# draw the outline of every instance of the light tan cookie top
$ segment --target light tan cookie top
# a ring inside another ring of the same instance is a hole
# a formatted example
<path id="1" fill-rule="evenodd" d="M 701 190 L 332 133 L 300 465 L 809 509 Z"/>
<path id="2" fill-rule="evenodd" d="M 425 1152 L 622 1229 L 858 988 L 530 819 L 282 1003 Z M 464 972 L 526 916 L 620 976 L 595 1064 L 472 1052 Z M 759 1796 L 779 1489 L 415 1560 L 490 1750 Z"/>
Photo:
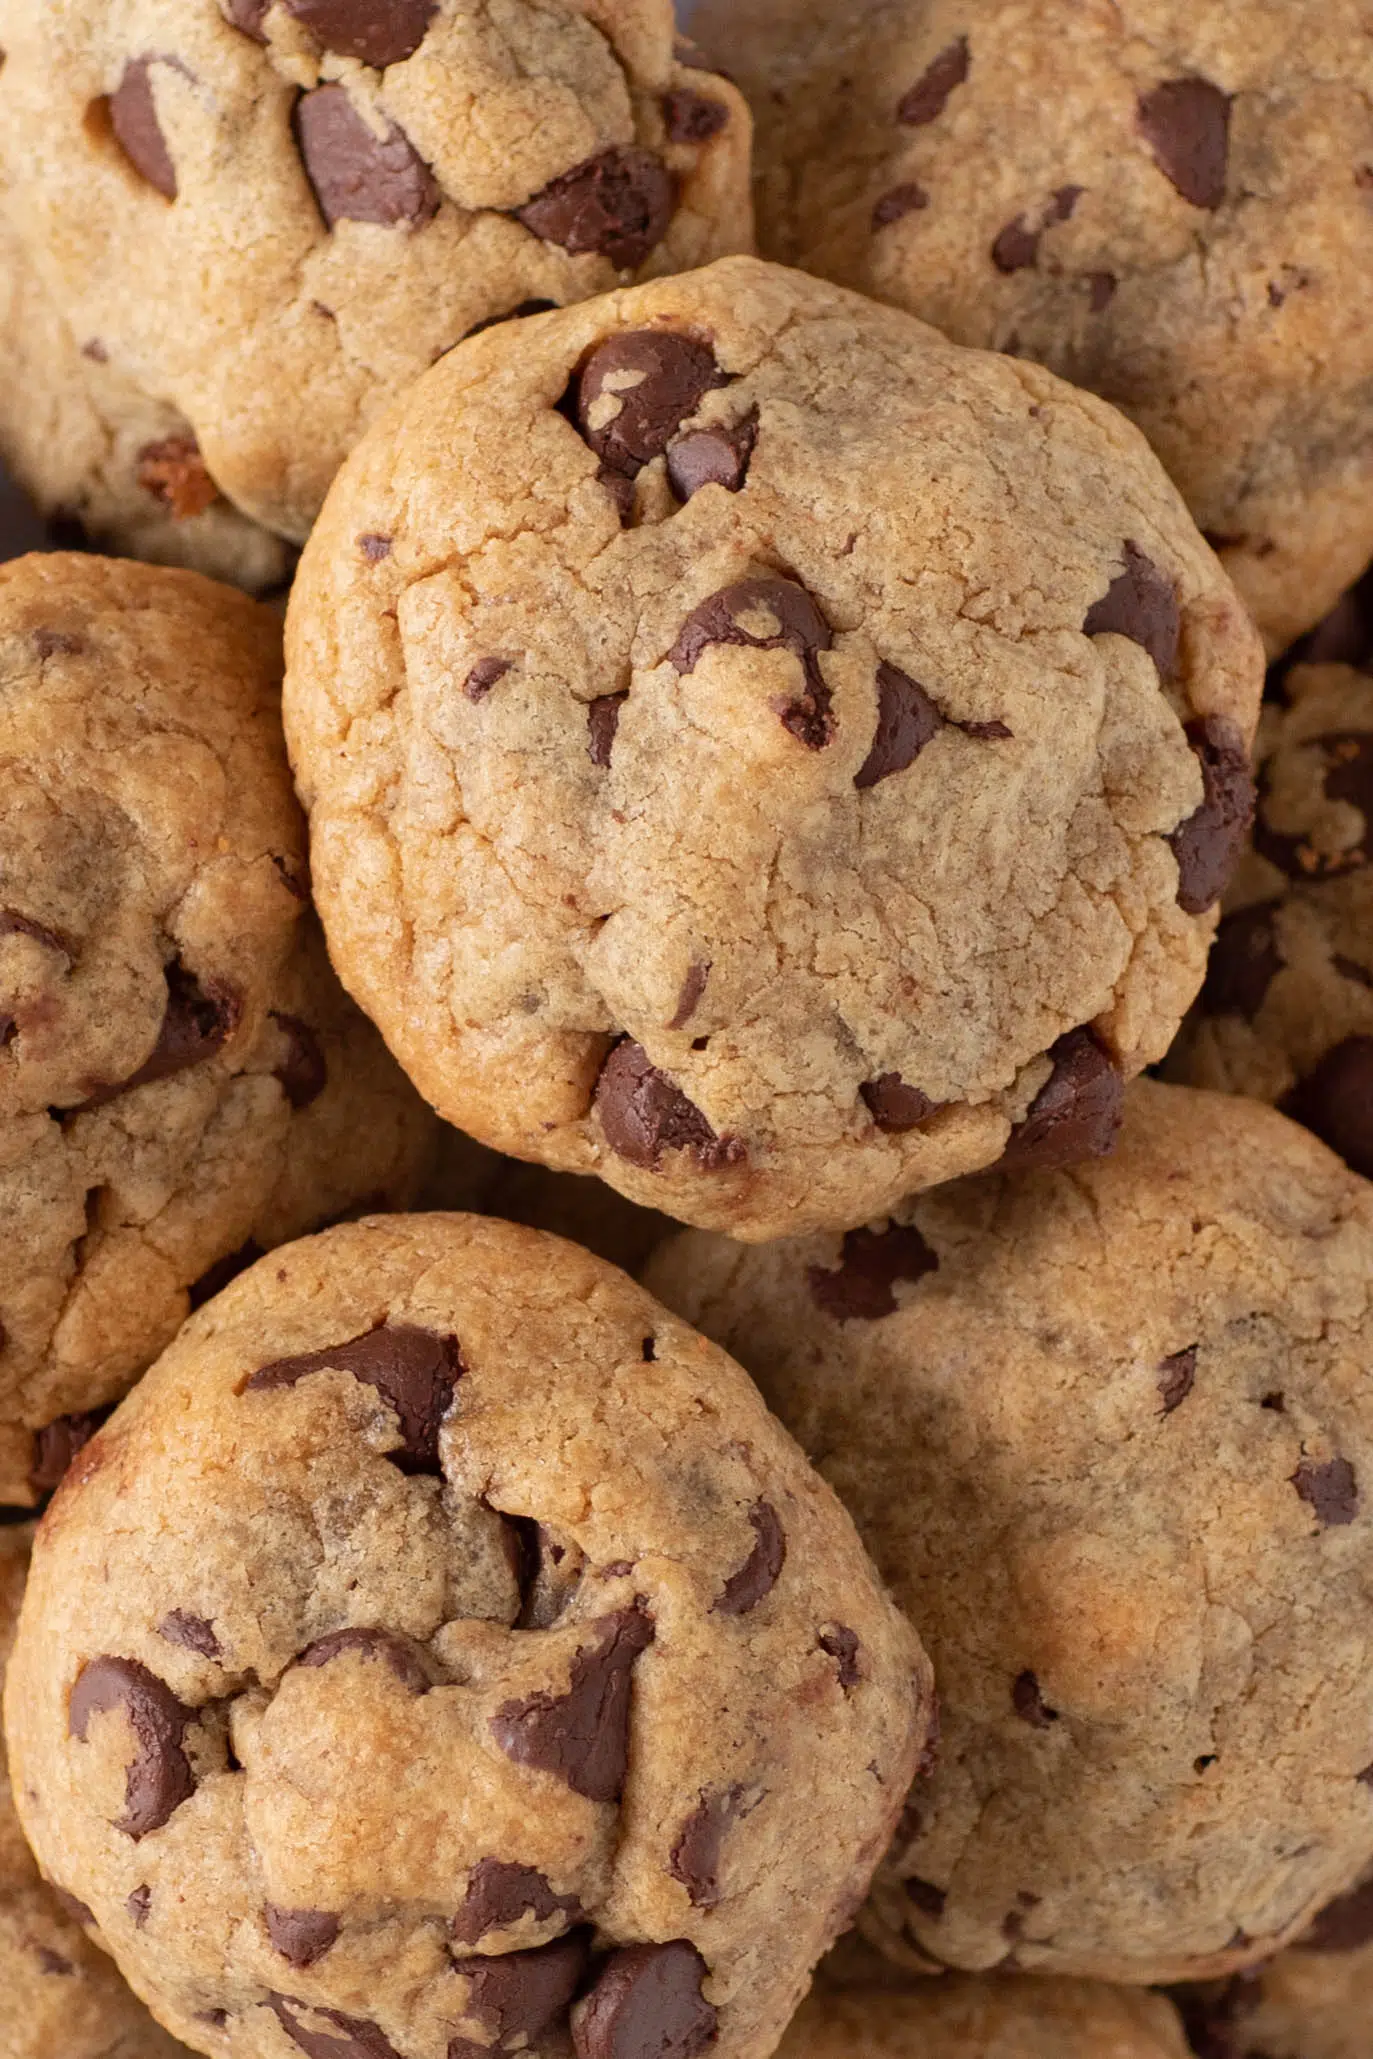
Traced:
<path id="1" fill-rule="evenodd" d="M 0 2059 L 179 2059 L 188 2059 L 184 2048 L 160 2029 L 125 1985 L 107 1956 L 85 1937 L 77 1913 L 65 1912 L 53 1892 L 42 1883 L 11 1806 L 4 1745 L 0 1738 Z M 29 1527 L 0 1528 L 0 1678 L 7 1663 L 21 1602 L 31 1539 Z"/>
<path id="2" fill-rule="evenodd" d="M 1149 437 L 1278 651 L 1318 618 L 1373 554 L 1373 9 L 1365 0 L 1242 0 L 1202 8 L 1177 0 L 859 0 L 705 0 L 692 27 L 749 91 L 758 114 L 760 233 L 767 253 L 907 307 L 960 341 L 1030 356 L 1125 407 Z"/>
<path id="3" fill-rule="evenodd" d="M 34 1449 L 34 1433 L 116 1399 L 170 1338 L 207 1273 L 247 1245 L 265 1248 L 363 1202 L 374 1208 L 407 1197 L 433 1125 L 333 976 L 306 905 L 305 828 L 291 791 L 279 723 L 280 628 L 263 608 L 198 576 L 79 556 L 49 555 L 0 567 L 0 1087 L 0 1496 L 11 1503 L 52 1485 L 89 1422 L 55 1427 L 49 1448 Z"/>
<path id="4" fill-rule="evenodd" d="M 103 337 L 143 390 L 176 406 L 191 423 L 213 480 L 251 516 L 301 541 L 337 465 L 384 400 L 471 330 L 536 304 L 565 304 L 632 278 L 678 270 L 751 245 L 748 113 L 734 87 L 674 57 L 671 0 L 161 0 L 107 0 L 2 0 L 0 42 L 7 54 L 0 99 L 15 209 L 57 300 L 79 334 Z"/>
<path id="5" fill-rule="evenodd" d="M 917 1199 L 867 1229 L 751 1250 L 693 1233 L 664 1246 L 646 1269 L 652 1289 L 739 1357 L 845 1501 L 896 1596 L 919 1623 L 939 1678 L 944 1740 L 933 1778 L 918 1786 L 861 1927 L 893 1954 L 974 1971 L 1004 1967 L 1151 1983 L 1236 1970 L 1288 1940 L 1373 1857 L 1373 1366 L 1373 1190 L 1302 1129 L 1259 1104 L 1140 1081 L 1131 1090 L 1116 1156 L 1053 1176 L 982 1178 Z"/>
<path id="6" fill-rule="evenodd" d="M 748 1238 L 855 1222 L 907 1192 L 997 1159 L 1016 1124 L 1095 1098 L 1086 1148 L 1106 1148 L 1124 1076 L 1162 1055 L 1200 979 L 1215 898 L 1246 819 L 1246 745 L 1260 694 L 1258 640 L 1155 460 L 1124 419 L 1037 368 L 955 348 L 907 317 L 781 268 L 736 259 L 468 342 L 413 388 L 352 455 L 310 543 L 292 599 L 285 709 L 294 765 L 310 812 L 315 886 L 339 972 L 438 1111 L 490 1145 L 569 1171 L 593 1170 L 641 1203 Z"/>
<path id="7" fill-rule="evenodd" d="M 1296 1945 L 1265 1964 L 1227 1982 L 1180 1990 L 1176 1996 L 1197 2053 L 1218 2059 L 1366 2059 L 1373 2016 L 1373 1875 L 1328 1907 Z"/>
<path id="8" fill-rule="evenodd" d="M 1189 2050 L 1175 2011 L 1162 1997 L 1094 1982 L 1017 1978 L 983 1979 L 949 1976 L 937 1981 L 927 1980 L 907 1992 L 829 1992 L 819 1988 L 804 2003 L 778 2050 L 778 2059 L 1187 2059 Z"/>
<path id="9" fill-rule="evenodd" d="M 926 1741 L 934 1704 L 928 1666 L 840 1508 L 735 1365 L 612 1268 L 558 1239 L 473 1216 L 375 1217 L 277 1251 L 200 1312 L 70 1471 L 43 1525 L 7 1693 L 7 1722 L 25 1826 L 48 1871 L 91 1905 L 105 1944 L 178 2035 L 217 2058 L 472 2059 L 482 2049 L 567 2059 L 569 2028 L 579 2059 L 766 2058 L 804 1991 L 811 1966 L 861 1901 Z"/>

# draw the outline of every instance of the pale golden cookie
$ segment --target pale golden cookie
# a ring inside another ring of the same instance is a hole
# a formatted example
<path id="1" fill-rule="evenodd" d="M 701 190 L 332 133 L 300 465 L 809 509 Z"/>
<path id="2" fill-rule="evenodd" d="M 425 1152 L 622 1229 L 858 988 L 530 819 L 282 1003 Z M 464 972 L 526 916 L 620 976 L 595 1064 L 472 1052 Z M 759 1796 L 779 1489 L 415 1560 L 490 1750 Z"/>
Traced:
<path id="1" fill-rule="evenodd" d="M 1175 2011 L 1162 1997 L 1094 1982 L 948 1976 L 924 1981 L 906 1991 L 832 1992 L 819 1985 L 802 2007 L 778 2050 L 777 2059 L 1188 2059 L 1189 2049 Z"/>

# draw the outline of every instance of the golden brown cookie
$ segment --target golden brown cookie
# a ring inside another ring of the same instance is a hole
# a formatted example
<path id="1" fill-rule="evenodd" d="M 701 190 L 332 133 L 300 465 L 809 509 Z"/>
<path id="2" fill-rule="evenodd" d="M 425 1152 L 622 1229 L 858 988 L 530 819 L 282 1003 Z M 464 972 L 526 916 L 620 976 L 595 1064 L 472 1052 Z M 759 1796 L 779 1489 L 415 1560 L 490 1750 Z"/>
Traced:
<path id="1" fill-rule="evenodd" d="M 924 1981 L 902 1993 L 888 1990 L 832 1992 L 819 1985 L 802 2007 L 778 2050 L 777 2059 L 1188 2059 L 1189 2051 L 1176 2011 L 1160 1996 L 1097 1982 L 1002 1977 L 997 1979 L 950 1976 Z"/>

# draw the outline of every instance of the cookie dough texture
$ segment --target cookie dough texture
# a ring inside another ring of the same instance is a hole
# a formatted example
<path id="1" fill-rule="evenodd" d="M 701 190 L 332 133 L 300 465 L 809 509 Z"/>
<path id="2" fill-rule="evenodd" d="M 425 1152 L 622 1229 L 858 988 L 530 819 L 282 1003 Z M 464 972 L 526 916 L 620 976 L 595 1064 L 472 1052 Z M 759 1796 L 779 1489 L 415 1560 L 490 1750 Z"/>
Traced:
<path id="1" fill-rule="evenodd" d="M 811 1967 L 862 1898 L 928 1735 L 934 1696 L 919 1642 L 883 1591 L 848 1518 L 734 1364 L 614 1270 L 562 1240 L 473 1216 L 369 1218 L 275 1252 L 199 1313 L 71 1470 L 44 1523 L 7 1690 L 7 1720 L 25 1828 L 54 1879 L 79 1882 L 106 1945 L 167 2026 L 207 2054 L 272 2059 L 346 2051 L 403 2059 L 474 2059 L 477 2051 L 601 2059 L 766 2059 L 805 1989 Z"/>
<path id="2" fill-rule="evenodd" d="M 867 1229 L 751 1250 L 694 1233 L 674 1240 L 648 1266 L 651 1288 L 738 1356 L 848 1506 L 897 1599 L 919 1622 L 939 1679 L 944 1734 L 933 1778 L 918 1785 L 860 1926 L 873 1941 L 912 1964 L 1070 1974 L 1145 1984 L 1236 1971 L 1294 1937 L 1373 1857 L 1373 1695 L 1366 1596 L 1373 1567 L 1373 1191 L 1297 1125 L 1254 1103 L 1141 1081 L 1131 1089 L 1114 1157 L 1058 1175 L 972 1180 L 921 1198 Z"/>
<path id="3" fill-rule="evenodd" d="M 12 1809 L 4 1747 L 0 1740 L 0 2059 L 188 2059 L 185 2049 L 162 2031 L 127 1989 L 108 1957 L 89 1941 L 77 1916 L 66 1912 L 42 1881 Z M 7 1663 L 22 1596 L 31 1539 L 28 1527 L 0 1528 L 0 1677 Z"/>
<path id="4" fill-rule="evenodd" d="M 817 1988 L 802 2007 L 778 2050 L 778 2059 L 1190 2059 L 1176 2011 L 1161 1997 L 1101 1983 L 1003 1977 L 992 1980 L 952 1976 L 925 1982 L 907 1992 L 836 1993 Z"/>
<path id="5" fill-rule="evenodd" d="M 1373 1177 L 1373 787 L 1373 673 L 1338 664 L 1297 666 L 1284 680 L 1285 705 L 1264 708 L 1259 741 L 1259 803 L 1252 842 L 1235 876 L 1199 1000 L 1168 1060 L 1169 1074 L 1184 1082 L 1274 1102 L 1321 1137 L 1364 1177 Z"/>
<path id="6" fill-rule="evenodd" d="M 747 1238 L 857 1221 L 909 1191 L 994 1161 L 1077 1041 L 1103 1104 L 1102 1149 L 1121 1078 L 1162 1056 L 1200 980 L 1216 896 L 1242 826 L 1262 660 L 1248 620 L 1145 444 L 1121 417 L 1035 367 L 954 347 L 905 315 L 779 268 L 742 257 L 469 341 L 413 387 L 349 459 L 302 561 L 288 623 L 287 738 L 311 820 L 315 885 L 339 973 L 439 1113 L 496 1148 L 570 1172 L 593 1171 L 642 1204 Z"/>
<path id="7" fill-rule="evenodd" d="M 308 902 L 304 825 L 292 795 L 279 724 L 280 629 L 265 609 L 194 574 L 56 553 L 17 560 L 0 571 L 0 1156 L 0 1502 L 25 1502 L 55 1481 L 95 1409 L 118 1398 L 233 1265 L 358 1205 L 404 1204 L 422 1167 L 433 1121 L 333 978 Z"/>
<path id="8" fill-rule="evenodd" d="M 749 91 L 758 116 L 760 238 L 768 254 L 906 307 L 959 341 L 1032 357 L 1122 407 L 1144 430 L 1278 652 L 1319 617 L 1373 554 L 1373 12 L 1366 0 L 1243 0 L 1202 8 L 1174 0 L 862 0 L 704 0 L 692 28 Z"/>
<path id="9" fill-rule="evenodd" d="M 1373 1876 L 1326 1908 L 1298 1944 L 1257 1969 L 1223 1982 L 1178 1991 L 1177 1996 L 1196 2052 L 1236 2059 L 1365 2059 L 1373 2010 L 1373 1881 Z"/>
<path id="10" fill-rule="evenodd" d="M 686 268 L 751 244 L 748 111 L 734 87 L 674 57 L 671 0 L 410 0 L 387 8 L 348 0 L 51 0 L 2 0 L 0 115 L 14 214 L 60 309 L 80 338 L 100 337 L 130 380 L 188 421 L 211 478 L 247 516 L 303 541 L 335 468 L 384 400 L 472 329 L 537 304 L 565 304 L 631 279 Z"/>

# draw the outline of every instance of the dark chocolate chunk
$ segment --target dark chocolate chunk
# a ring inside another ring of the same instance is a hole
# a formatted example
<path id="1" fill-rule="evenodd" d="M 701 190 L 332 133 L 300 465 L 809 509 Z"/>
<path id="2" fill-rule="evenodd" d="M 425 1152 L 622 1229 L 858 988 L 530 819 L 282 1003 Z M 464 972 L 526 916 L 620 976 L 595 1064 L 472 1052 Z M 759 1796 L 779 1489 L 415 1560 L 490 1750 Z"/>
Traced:
<path id="1" fill-rule="evenodd" d="M 265 44 L 267 39 L 263 24 L 271 0 L 220 0 L 221 10 L 229 23 L 257 42 Z"/>
<path id="2" fill-rule="evenodd" d="M 154 64 L 167 64 L 190 76 L 176 58 L 157 56 L 130 59 L 108 103 L 111 126 L 126 158 L 143 179 L 169 201 L 175 201 L 178 189 L 176 171 L 157 116 L 151 73 Z"/>
<path id="3" fill-rule="evenodd" d="M 1186 1400 L 1194 1385 L 1197 1350 L 1197 1346 L 1193 1345 L 1165 1358 L 1158 1368 L 1158 1389 L 1162 1402 L 1162 1414 L 1169 1415 Z"/>
<path id="4" fill-rule="evenodd" d="M 1134 542 L 1123 543 L 1124 570 L 1113 579 L 1105 595 L 1089 608 L 1083 624 L 1084 635 L 1115 633 L 1134 641 L 1149 653 L 1162 680 L 1170 681 L 1176 674 L 1180 632 L 1180 614 L 1174 582 Z"/>
<path id="5" fill-rule="evenodd" d="M 593 253 L 605 256 L 617 269 L 636 270 L 665 236 L 676 202 L 676 182 L 660 158 L 645 149 L 632 147 L 612 147 L 560 175 L 514 213 L 533 234 L 575 255 Z"/>
<path id="6" fill-rule="evenodd" d="M 158 1634 L 167 1641 L 212 1660 L 221 1657 L 221 1647 L 211 1622 L 203 1617 L 178 1609 L 166 1613 L 158 1624 Z"/>
<path id="7" fill-rule="evenodd" d="M 356 540 L 359 551 L 365 561 L 370 564 L 380 563 L 390 556 L 393 546 L 393 539 L 389 536 L 374 532 L 363 532 L 358 535 Z"/>
<path id="8" fill-rule="evenodd" d="M 618 1155 L 645 1170 L 658 1170 L 667 1151 L 687 1150 L 694 1164 L 704 1172 L 722 1169 L 741 1163 L 745 1149 L 738 1138 L 717 1135 L 701 1112 L 666 1074 L 651 1065 L 641 1045 L 626 1039 L 612 1049 L 602 1069 L 595 1092 L 595 1107 L 607 1142 Z"/>
<path id="9" fill-rule="evenodd" d="M 364 1660 L 382 1662 L 410 1692 L 416 1695 L 427 1693 L 433 1683 L 423 1648 L 407 1637 L 380 1629 L 358 1627 L 331 1633 L 309 1645 L 298 1657 L 296 1664 L 303 1668 L 322 1668 L 342 1656 L 357 1652 Z"/>
<path id="10" fill-rule="evenodd" d="M 380 2029 L 368 2020 L 355 2018 L 315 2003 L 307 2003 L 277 1994 L 267 1994 L 266 2005 L 272 2009 L 285 2032 L 309 2059 L 402 2059 Z M 321 2019 L 332 2027 L 328 2032 L 310 2028 L 305 2018 Z"/>
<path id="11" fill-rule="evenodd" d="M 500 680 L 512 670 L 512 661 L 493 656 L 481 659 L 474 665 L 464 681 L 463 690 L 466 699 L 475 702 L 482 700 Z"/>
<path id="12" fill-rule="evenodd" d="M 534 1949 L 502 1955 L 455 1959 L 455 1970 L 469 1980 L 465 2013 L 494 2035 L 498 2051 L 538 2051 L 541 2033 L 565 2022 L 590 1957 L 585 1935 L 574 1933 Z M 458 2038 L 448 2045 L 448 2059 L 474 2059 L 492 2049 L 473 2040 Z"/>
<path id="13" fill-rule="evenodd" d="M 1116 277 L 1108 271 L 1093 271 L 1087 275 L 1089 294 L 1089 308 L 1092 313 L 1100 313 L 1109 305 L 1115 294 L 1118 284 Z"/>
<path id="14" fill-rule="evenodd" d="M 915 212 L 925 209 L 929 203 L 928 193 L 914 181 L 901 184 L 887 191 L 874 204 L 871 217 L 871 227 L 876 230 L 889 226 Z"/>
<path id="15" fill-rule="evenodd" d="M 722 102 L 689 88 L 675 88 L 663 96 L 662 105 L 667 136 L 671 142 L 697 145 L 705 143 L 724 130 L 729 121 L 729 110 Z"/>
<path id="16" fill-rule="evenodd" d="M 964 35 L 948 45 L 931 63 L 918 81 L 903 96 L 897 107 L 897 120 L 906 125 L 923 126 L 933 122 L 943 111 L 952 92 L 968 78 L 970 67 L 969 39 Z"/>
<path id="17" fill-rule="evenodd" d="M 718 1876 L 723 1837 L 740 1815 L 744 1789 L 736 1785 L 724 1790 L 702 1791 L 696 1808 L 686 1820 L 670 1852 L 669 1871 L 685 1888 L 694 1907 L 712 1908 L 721 1900 Z"/>
<path id="18" fill-rule="evenodd" d="M 862 1671 L 860 1663 L 861 1645 L 856 1633 L 849 1627 L 839 1624 L 832 1624 L 821 1633 L 818 1641 L 820 1648 L 836 1662 L 839 1684 L 847 1694 L 862 1680 Z"/>
<path id="19" fill-rule="evenodd" d="M 592 351 L 577 380 L 575 406 L 579 431 L 602 463 L 630 479 L 654 458 L 662 454 L 684 421 L 696 412 L 705 393 L 730 383 L 707 343 L 673 330 L 634 330 L 612 336 Z"/>
<path id="20" fill-rule="evenodd" d="M 611 763 L 613 747 L 622 708 L 628 697 L 627 690 L 598 697 L 589 702 L 587 710 L 588 736 L 588 754 L 593 765 L 607 770 Z"/>
<path id="21" fill-rule="evenodd" d="M 1059 1720 L 1058 1712 L 1045 1704 L 1036 1674 L 1031 1670 L 1025 1670 L 1017 1677 L 1012 1688 L 1012 1703 L 1016 1714 L 1033 1728 L 1048 1729 Z"/>
<path id="22" fill-rule="evenodd" d="M 1300 1950 L 1323 1953 L 1343 1953 L 1359 1950 L 1373 1942 L 1373 1877 L 1370 1877 L 1324 1908 L 1298 1942 Z"/>
<path id="23" fill-rule="evenodd" d="M 914 1226 L 891 1225 L 879 1233 L 863 1227 L 845 1235 L 839 1268 L 809 1267 L 808 1280 L 813 1298 L 824 1313 L 839 1321 L 882 1319 L 895 1313 L 898 1305 L 893 1291 L 896 1281 L 916 1282 L 939 1267 L 937 1256 Z"/>
<path id="24" fill-rule="evenodd" d="M 604 1962 L 593 1988 L 572 2010 L 572 2037 L 577 2059 L 693 2059 L 716 2040 L 717 2012 L 704 1998 L 702 1990 L 709 1969 L 695 1947 L 686 1941 L 617 1948 Z"/>
<path id="25" fill-rule="evenodd" d="M 450 1934 L 456 1944 L 474 1945 L 489 1932 L 506 1929 L 527 1915 L 540 1923 L 557 1916 L 566 1916 L 570 1923 L 579 1921 L 583 1913 L 575 1896 L 556 1896 L 545 1875 L 531 1866 L 489 1858 L 481 1860 L 470 1873 L 463 1903 L 452 1923 Z"/>
<path id="26" fill-rule="evenodd" d="M 1360 1497 L 1353 1467 L 1347 1460 L 1338 1457 L 1322 1463 L 1304 1459 L 1290 1479 L 1298 1494 L 1312 1509 L 1321 1527 L 1344 1526 L 1354 1521 L 1360 1510 Z"/>
<path id="27" fill-rule="evenodd" d="M 1282 1111 L 1308 1128 L 1365 1178 L 1373 1178 L 1373 1037 L 1353 1035 L 1336 1044 L 1281 1102 Z"/>
<path id="28" fill-rule="evenodd" d="M 410 57 L 419 47 L 437 7 L 437 0 L 283 0 L 284 8 L 311 32 L 323 49 L 381 69 Z"/>
<path id="29" fill-rule="evenodd" d="M 878 1129 L 888 1134 L 903 1134 L 918 1127 L 936 1110 L 937 1104 L 921 1091 L 905 1082 L 898 1072 L 888 1072 L 862 1084 L 859 1091 Z"/>
<path id="30" fill-rule="evenodd" d="M 861 790 L 873 787 L 882 780 L 909 767 L 942 726 L 945 720 L 924 687 L 899 668 L 884 662 L 877 666 L 878 719 L 873 742 L 866 760 L 854 778 L 854 786 Z"/>
<path id="31" fill-rule="evenodd" d="M 667 1027 L 676 1030 L 685 1027 L 695 1012 L 704 993 L 711 969 L 711 961 L 697 961 L 691 963 L 683 980 L 674 1014 Z"/>
<path id="32" fill-rule="evenodd" d="M 464 1369 L 457 1340 L 414 1325 L 383 1322 L 369 1332 L 318 1351 L 276 1361 L 260 1367 L 246 1382 L 245 1391 L 261 1391 L 289 1385 L 327 1368 L 337 1368 L 374 1387 L 399 1418 L 404 1450 L 387 1455 L 405 1472 L 439 1472 L 438 1440 L 440 1427 L 453 1402 L 456 1385 Z"/>
<path id="33" fill-rule="evenodd" d="M 204 985 L 176 958 L 165 969 L 167 1000 L 159 1035 L 150 1057 L 130 1076 L 120 1083 L 93 1085 L 83 1101 L 66 1113 L 75 1114 L 93 1110 L 138 1087 L 178 1074 L 212 1058 L 227 1043 L 241 1017 L 242 1005 L 238 995 L 215 981 Z"/>
<path id="34" fill-rule="evenodd" d="M 136 1841 L 165 1824 L 180 1805 L 195 1791 L 195 1780 L 182 1740 L 195 1712 L 183 1705 L 165 1684 L 138 1661 L 107 1655 L 85 1663 L 68 1698 L 68 1734 L 84 1742 L 92 1717 L 121 1708 L 135 1735 L 136 1751 L 126 1773 L 125 1814 L 113 1825 Z"/>
<path id="35" fill-rule="evenodd" d="M 139 486 L 168 510 L 175 520 L 190 520 L 203 513 L 220 498 L 219 489 L 208 471 L 194 435 L 181 434 L 149 442 L 138 453 L 136 476 Z"/>
<path id="36" fill-rule="evenodd" d="M 525 1700 L 504 1703 L 491 1721 L 492 1732 L 503 1751 L 513 1759 L 560 1776 L 573 1791 L 593 1801 L 607 1803 L 618 1801 L 627 1770 L 633 1666 L 654 1637 L 654 1621 L 638 1603 L 604 1620 L 596 1641 L 580 1648 L 570 1666 L 568 1691 L 557 1697 L 541 1691 Z"/>
<path id="37" fill-rule="evenodd" d="M 109 1407 L 93 1411 L 61 1417 L 33 1434 L 33 1455 L 29 1475 L 29 1483 L 36 1497 L 52 1492 L 60 1484 L 76 1454 L 86 1446 L 113 1410 Z"/>
<path id="38" fill-rule="evenodd" d="M 1160 170 L 1185 201 L 1199 208 L 1214 211 L 1224 202 L 1228 161 L 1231 97 L 1204 78 L 1194 76 L 1165 81 L 1138 100 L 1139 126 Z"/>
<path id="39" fill-rule="evenodd" d="M 1036 265 L 1042 235 L 1046 228 L 1070 219 L 1083 188 L 1075 186 L 1064 186 L 1056 191 L 1046 209 L 1042 210 L 1039 225 L 1033 227 L 1024 215 L 1019 216 L 1002 230 L 993 242 L 991 254 L 994 263 L 1001 272 L 1009 274 Z"/>
<path id="40" fill-rule="evenodd" d="M 379 139 L 353 105 L 344 86 L 330 82 L 302 94 L 291 117 L 302 162 L 326 226 L 332 229 L 341 219 L 418 228 L 430 221 L 440 207 L 441 191 L 428 168 L 400 129 L 393 124 L 386 136 Z"/>
<path id="41" fill-rule="evenodd" d="M 1205 797 L 1197 810 L 1168 837 L 1179 867 L 1178 903 L 1189 914 L 1203 913 L 1220 899 L 1243 848 L 1254 816 L 1255 788 L 1243 739 L 1237 727 L 1225 717 L 1210 716 L 1187 723 L 1186 737 L 1201 767 Z"/>
<path id="42" fill-rule="evenodd" d="M 325 1089 L 328 1079 L 327 1064 L 317 1034 L 299 1018 L 273 1010 L 270 1016 L 281 1031 L 287 1043 L 286 1055 L 273 1071 L 291 1107 L 299 1111 L 312 1104 Z"/>
<path id="43" fill-rule="evenodd" d="M 1032 1103 L 1025 1119 L 1014 1127 L 1000 1163 L 1011 1171 L 1056 1170 L 1111 1153 L 1123 1118 L 1124 1078 L 1093 1030 L 1080 1027 L 1057 1040 L 1048 1054 L 1054 1069 Z"/>
<path id="44" fill-rule="evenodd" d="M 727 1581 L 713 1608 L 714 1612 L 729 1615 L 742 1615 L 752 1610 L 773 1590 L 781 1574 L 786 1556 L 785 1533 L 778 1514 L 770 1503 L 760 1499 L 749 1511 L 749 1521 L 755 1533 L 755 1542 L 745 1562 Z"/>
<path id="45" fill-rule="evenodd" d="M 1239 910 L 1221 918 L 1198 1004 L 1203 1014 L 1210 1017 L 1237 1016 L 1251 1022 L 1260 1010 L 1273 979 L 1285 966 L 1277 942 L 1274 918 L 1277 904 L 1267 903 Z"/>
<path id="46" fill-rule="evenodd" d="M 745 483 L 757 435 L 757 409 L 731 427 L 715 427 L 685 432 L 668 447 L 667 466 L 669 482 L 676 496 L 685 503 L 706 485 L 716 484 L 731 492 L 739 492 Z"/>
<path id="47" fill-rule="evenodd" d="M 136 1888 L 127 1898 L 125 1907 L 136 1929 L 142 1929 L 147 1923 L 151 1909 L 152 1891 L 150 1886 L 143 1884 Z"/>
<path id="48" fill-rule="evenodd" d="M 267 1933 L 274 1950 L 298 1970 L 311 1966 L 331 1949 L 341 1931 L 338 1916 L 315 1909 L 287 1909 L 268 1904 L 262 1910 Z"/>
<path id="49" fill-rule="evenodd" d="M 805 683 L 804 693 L 779 711 L 784 726 L 807 748 L 817 751 L 827 745 L 834 731 L 830 713 L 831 695 L 820 670 L 818 653 L 832 649 L 833 633 L 815 601 L 798 583 L 774 575 L 744 580 L 722 589 L 700 604 L 687 618 L 668 656 L 679 675 L 690 676 L 703 653 L 713 646 L 737 646 L 760 650 L 788 649 L 801 662 Z M 748 627 L 745 618 L 753 613 L 776 623 L 776 629 Z"/>

